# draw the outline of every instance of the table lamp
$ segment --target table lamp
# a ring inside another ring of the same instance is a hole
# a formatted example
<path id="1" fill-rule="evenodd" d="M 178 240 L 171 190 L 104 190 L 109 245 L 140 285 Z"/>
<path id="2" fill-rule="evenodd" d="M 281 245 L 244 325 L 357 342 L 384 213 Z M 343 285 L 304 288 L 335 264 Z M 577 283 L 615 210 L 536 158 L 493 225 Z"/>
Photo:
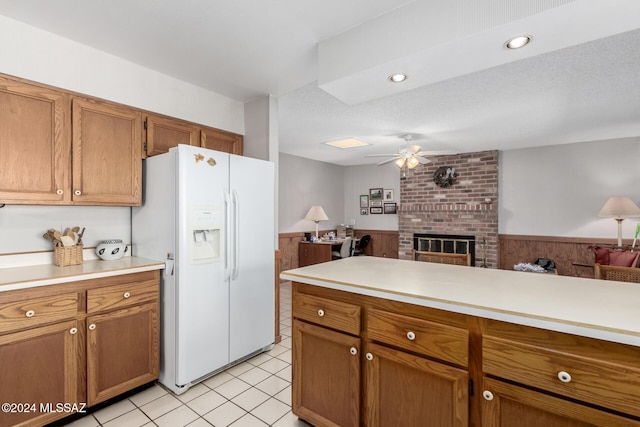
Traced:
<path id="1" fill-rule="evenodd" d="M 323 209 L 319 206 L 312 206 L 308 212 L 304 219 L 307 220 L 314 221 L 316 226 L 315 235 L 316 239 L 318 239 L 318 225 L 319 221 L 325 220 L 329 219 Z"/>
<path id="2" fill-rule="evenodd" d="M 601 217 L 610 217 L 615 219 L 618 223 L 618 246 L 622 246 L 622 228 L 621 223 L 625 218 L 636 217 L 640 217 L 640 208 L 630 199 L 626 197 L 610 197 L 603 206 L 596 216 Z"/>

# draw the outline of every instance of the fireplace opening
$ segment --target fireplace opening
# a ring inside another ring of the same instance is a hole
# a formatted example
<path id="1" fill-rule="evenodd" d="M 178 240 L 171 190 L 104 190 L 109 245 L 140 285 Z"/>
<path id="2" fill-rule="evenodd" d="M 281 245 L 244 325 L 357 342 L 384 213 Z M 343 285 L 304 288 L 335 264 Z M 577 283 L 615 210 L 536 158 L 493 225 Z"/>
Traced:
<path id="1" fill-rule="evenodd" d="M 475 267 L 475 236 L 454 235 L 444 234 L 427 234 L 415 233 L 413 236 L 413 248 L 416 250 L 433 252 L 446 253 L 471 254 L 471 265 Z"/>

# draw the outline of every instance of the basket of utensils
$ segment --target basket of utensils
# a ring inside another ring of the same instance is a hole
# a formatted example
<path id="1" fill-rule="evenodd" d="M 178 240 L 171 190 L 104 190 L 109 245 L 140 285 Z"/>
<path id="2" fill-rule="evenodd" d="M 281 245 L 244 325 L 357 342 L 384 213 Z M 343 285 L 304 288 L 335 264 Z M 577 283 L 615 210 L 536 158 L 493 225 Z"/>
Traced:
<path id="1" fill-rule="evenodd" d="M 71 228 L 67 228 L 63 231 L 50 229 L 42 236 L 47 240 L 51 242 L 54 246 L 54 264 L 57 266 L 63 266 L 78 265 L 83 263 L 83 247 L 82 238 L 85 228 L 75 227 Z"/>

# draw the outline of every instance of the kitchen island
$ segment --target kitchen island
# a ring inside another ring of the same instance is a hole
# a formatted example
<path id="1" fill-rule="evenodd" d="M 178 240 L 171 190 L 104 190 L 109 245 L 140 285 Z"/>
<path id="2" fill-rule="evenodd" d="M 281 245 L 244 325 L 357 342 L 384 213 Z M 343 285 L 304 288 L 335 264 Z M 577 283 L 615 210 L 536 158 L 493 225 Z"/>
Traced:
<path id="1" fill-rule="evenodd" d="M 640 285 L 533 273 L 454 266 L 372 257 L 353 257 L 343 260 L 286 271 L 280 277 L 293 282 L 293 412 L 314 425 L 516 426 L 521 425 L 565 426 L 571 420 L 579 425 L 609 425 L 640 426 L 640 319 L 637 315 Z"/>

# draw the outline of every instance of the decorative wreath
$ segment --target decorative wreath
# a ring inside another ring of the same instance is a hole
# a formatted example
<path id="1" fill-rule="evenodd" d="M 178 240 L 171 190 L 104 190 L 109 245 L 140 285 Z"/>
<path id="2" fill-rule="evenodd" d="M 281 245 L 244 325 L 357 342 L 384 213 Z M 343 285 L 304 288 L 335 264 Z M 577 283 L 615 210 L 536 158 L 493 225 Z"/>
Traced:
<path id="1" fill-rule="evenodd" d="M 454 167 L 447 166 L 440 167 L 434 172 L 433 179 L 436 184 L 441 187 L 444 188 L 450 187 L 454 182 L 458 175 Z"/>

